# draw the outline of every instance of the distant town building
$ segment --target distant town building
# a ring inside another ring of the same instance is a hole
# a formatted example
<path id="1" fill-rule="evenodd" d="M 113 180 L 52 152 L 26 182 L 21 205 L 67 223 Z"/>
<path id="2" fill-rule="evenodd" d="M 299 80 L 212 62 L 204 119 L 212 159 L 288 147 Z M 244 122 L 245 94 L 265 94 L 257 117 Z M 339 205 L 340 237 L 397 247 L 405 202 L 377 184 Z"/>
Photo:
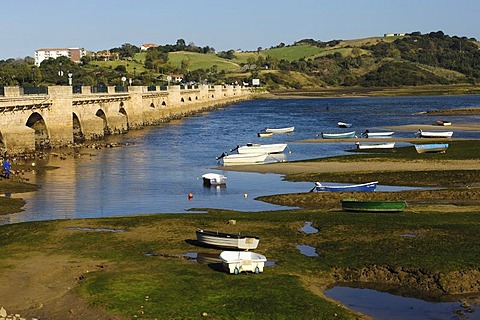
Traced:
<path id="1" fill-rule="evenodd" d="M 401 36 L 405 36 L 405 33 L 386 33 L 385 32 L 384 37 L 388 37 Z"/>
<path id="2" fill-rule="evenodd" d="M 110 60 L 116 60 L 120 57 L 119 56 L 117 52 L 111 53 L 111 52 L 107 50 L 103 50 L 96 53 L 95 56 L 97 60 L 109 61 Z"/>
<path id="3" fill-rule="evenodd" d="M 171 80 L 171 81 L 176 82 L 182 82 L 184 77 L 184 75 L 182 74 L 171 74 L 169 75 Z"/>
<path id="4" fill-rule="evenodd" d="M 78 63 L 80 62 L 82 57 L 86 55 L 85 49 L 81 48 L 46 48 L 42 49 L 35 50 L 35 65 L 40 67 L 41 62 L 47 59 L 51 58 L 55 59 L 62 56 L 68 57 L 72 61 Z"/>
<path id="5" fill-rule="evenodd" d="M 146 44 L 142 44 L 140 48 L 141 51 L 145 51 L 149 49 L 150 48 L 155 48 L 159 46 L 156 44 L 148 43 L 144 43 Z"/>

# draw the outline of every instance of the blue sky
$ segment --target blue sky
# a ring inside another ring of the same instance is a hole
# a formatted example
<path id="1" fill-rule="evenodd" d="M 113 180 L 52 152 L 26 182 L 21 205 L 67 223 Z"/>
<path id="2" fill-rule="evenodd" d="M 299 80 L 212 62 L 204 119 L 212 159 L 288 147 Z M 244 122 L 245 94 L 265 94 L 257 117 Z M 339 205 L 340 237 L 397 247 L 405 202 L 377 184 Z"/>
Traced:
<path id="1" fill-rule="evenodd" d="M 387 32 L 406 33 L 417 31 L 424 33 L 442 30 L 445 34 L 472 37 L 480 40 L 480 20 L 477 16 L 480 11 L 480 0 L 285 0 L 100 0 L 0 0 L 0 59 L 34 56 L 35 49 L 46 48 L 80 47 L 93 51 L 118 47 L 127 42 L 139 46 L 143 43 L 172 44 L 181 38 L 198 46 L 210 46 L 219 51 L 234 49 L 255 50 L 259 47 L 268 48 L 281 43 L 290 44 L 304 38 L 326 41 L 337 39 L 354 39 L 382 35 Z"/>

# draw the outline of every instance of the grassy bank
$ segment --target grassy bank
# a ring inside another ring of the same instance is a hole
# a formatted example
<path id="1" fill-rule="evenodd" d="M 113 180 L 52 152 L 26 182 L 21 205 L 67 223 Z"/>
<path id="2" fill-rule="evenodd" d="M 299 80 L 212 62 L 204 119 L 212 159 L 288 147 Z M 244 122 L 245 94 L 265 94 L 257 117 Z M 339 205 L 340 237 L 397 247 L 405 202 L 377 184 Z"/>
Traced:
<path id="1" fill-rule="evenodd" d="M 397 289 L 402 288 L 426 294 L 439 294 L 456 287 L 450 282 L 460 283 L 466 279 L 458 277 L 452 280 L 446 277 L 456 271 L 468 272 L 479 267 L 476 262 L 480 256 L 480 241 L 477 236 L 480 219 L 480 214 L 468 212 L 449 213 L 408 211 L 398 214 L 362 214 L 317 209 L 250 213 L 230 211 L 212 211 L 207 214 L 154 215 L 117 218 L 26 223 L 0 227 L 0 274 L 15 270 L 13 262 L 23 258 L 39 265 L 57 255 L 78 264 L 82 261 L 97 261 L 96 267 L 75 277 L 76 291 L 93 306 L 104 308 L 113 314 L 146 319 L 196 318 L 205 313 L 209 319 L 330 319 L 356 319 L 357 315 L 324 298 L 320 292 L 335 282 L 335 276 L 339 271 L 383 266 L 391 269 L 418 270 L 439 282 L 426 287 L 422 281 L 397 285 Z M 267 259 L 275 264 L 257 275 L 241 274 L 237 276 L 226 274 L 218 263 L 202 264 L 182 257 L 188 253 L 220 254 L 220 250 L 201 247 L 196 244 L 194 231 L 198 227 L 235 233 L 246 232 L 260 236 L 260 245 L 256 252 L 266 255 Z M 313 246 L 320 257 L 308 257 L 300 253 L 296 245 Z M 319 233 L 307 234 L 299 229 L 309 220 Z M 228 219 L 236 219 L 237 225 L 227 224 Z M 45 256 L 39 260 L 37 252 L 42 252 Z M 43 311 L 32 309 L 31 314 Z"/>
<path id="2" fill-rule="evenodd" d="M 291 97 L 309 97 L 313 98 L 326 97 L 360 96 L 405 96 L 438 95 L 474 94 L 480 94 L 480 86 L 476 85 L 463 84 L 461 85 L 436 85 L 414 86 L 390 87 L 326 87 L 321 89 L 305 90 L 272 90 L 271 93 L 278 97 L 282 97 L 286 98 Z"/>

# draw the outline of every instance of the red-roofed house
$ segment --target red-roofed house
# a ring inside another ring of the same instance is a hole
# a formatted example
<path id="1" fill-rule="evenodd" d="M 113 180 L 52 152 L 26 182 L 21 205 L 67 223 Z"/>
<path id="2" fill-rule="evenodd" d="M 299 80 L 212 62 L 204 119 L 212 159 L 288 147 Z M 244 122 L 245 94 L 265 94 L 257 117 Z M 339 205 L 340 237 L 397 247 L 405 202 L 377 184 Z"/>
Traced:
<path id="1" fill-rule="evenodd" d="M 144 43 L 146 44 L 142 44 L 140 48 L 142 50 L 140 51 L 145 51 L 149 49 L 150 48 L 154 48 L 158 47 L 158 45 L 150 43 Z"/>

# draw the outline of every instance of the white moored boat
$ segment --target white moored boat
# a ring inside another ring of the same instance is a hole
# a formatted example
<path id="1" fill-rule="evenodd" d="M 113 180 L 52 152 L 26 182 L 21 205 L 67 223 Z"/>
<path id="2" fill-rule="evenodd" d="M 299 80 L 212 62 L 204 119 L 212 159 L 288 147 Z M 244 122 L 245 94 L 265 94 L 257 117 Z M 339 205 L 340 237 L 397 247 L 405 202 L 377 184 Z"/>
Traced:
<path id="1" fill-rule="evenodd" d="M 419 130 L 417 133 L 420 137 L 429 138 L 451 138 L 453 134 L 453 131 L 424 131 L 420 129 Z"/>
<path id="2" fill-rule="evenodd" d="M 362 143 L 358 142 L 356 143 L 357 149 L 389 149 L 394 148 L 395 144 L 395 142 L 381 143 Z"/>
<path id="3" fill-rule="evenodd" d="M 202 177 L 204 185 L 209 186 L 225 185 L 227 181 L 227 177 L 223 175 L 214 173 L 209 173 L 202 175 Z"/>
<path id="4" fill-rule="evenodd" d="M 260 239 L 258 237 L 238 234 L 220 233 L 220 232 L 201 230 L 203 229 L 197 229 L 196 232 L 197 241 L 203 244 L 222 248 L 226 248 L 248 250 L 257 248 Z"/>
<path id="5" fill-rule="evenodd" d="M 225 154 L 219 158 L 223 163 L 224 165 L 239 164 L 245 164 L 264 163 L 268 156 L 268 154 L 253 153 L 251 154 L 235 154 L 225 155 Z"/>
<path id="6" fill-rule="evenodd" d="M 438 143 L 440 144 L 425 144 L 415 145 L 415 150 L 416 148 L 417 153 L 445 153 L 448 148 L 449 145 L 448 144 L 444 144 Z"/>
<path id="7" fill-rule="evenodd" d="M 265 256 L 254 252 L 236 251 L 223 251 L 220 255 L 224 269 L 229 273 L 233 274 L 237 274 L 248 271 L 252 272 L 257 273 L 263 272 L 264 266 L 267 260 Z"/>
<path id="8" fill-rule="evenodd" d="M 362 133 L 362 136 L 368 138 L 390 138 L 394 133 L 393 131 L 381 132 L 371 132 L 368 130 Z"/>
<path id="9" fill-rule="evenodd" d="M 264 131 L 268 133 L 288 133 L 293 132 L 295 127 L 291 126 L 293 127 L 277 128 L 265 128 Z"/>
<path id="10" fill-rule="evenodd" d="M 283 143 L 281 144 L 260 144 L 248 143 L 244 146 L 241 146 L 237 147 L 237 152 L 240 154 L 251 154 L 255 153 L 256 154 L 261 153 L 265 154 L 274 153 L 282 153 L 288 145 Z"/>

